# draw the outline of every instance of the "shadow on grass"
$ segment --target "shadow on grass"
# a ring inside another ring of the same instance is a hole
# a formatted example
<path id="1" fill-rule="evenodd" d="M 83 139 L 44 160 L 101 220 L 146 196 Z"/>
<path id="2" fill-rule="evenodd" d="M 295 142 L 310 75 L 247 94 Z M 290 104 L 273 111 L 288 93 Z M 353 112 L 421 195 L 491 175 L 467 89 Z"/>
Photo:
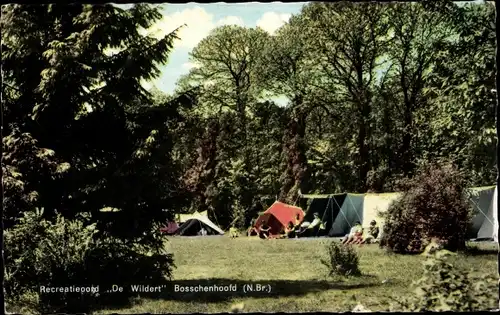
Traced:
<path id="1" fill-rule="evenodd" d="M 156 292 L 134 292 L 133 288 L 137 289 L 137 286 L 124 286 L 122 293 L 112 293 L 104 294 L 98 303 L 95 304 L 94 310 L 106 308 L 121 308 L 130 306 L 133 298 L 142 298 L 201 303 L 217 303 L 230 301 L 231 299 L 249 297 L 260 298 L 297 296 L 329 290 L 339 290 L 344 291 L 374 287 L 380 285 L 380 281 L 374 276 L 361 276 L 350 279 L 350 281 L 343 281 L 299 280 L 295 281 L 289 280 L 275 280 L 247 281 L 227 279 L 176 280 L 149 287 L 149 289 L 153 289 Z"/>
<path id="2" fill-rule="evenodd" d="M 471 248 L 467 248 L 463 253 L 464 255 L 469 256 L 482 256 L 493 255 L 497 255 L 499 254 L 499 250 L 498 249 L 490 248 L 485 248 L 473 247 L 469 247 Z"/>

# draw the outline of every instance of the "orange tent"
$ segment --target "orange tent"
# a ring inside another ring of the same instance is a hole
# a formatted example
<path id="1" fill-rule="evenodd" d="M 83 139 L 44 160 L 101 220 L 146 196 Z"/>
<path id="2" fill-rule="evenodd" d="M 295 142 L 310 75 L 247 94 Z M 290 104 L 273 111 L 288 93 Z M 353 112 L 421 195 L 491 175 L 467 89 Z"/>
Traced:
<path id="1" fill-rule="evenodd" d="M 305 213 L 301 208 L 293 206 L 277 201 L 276 201 L 256 220 L 255 227 L 258 230 L 265 223 L 271 228 L 269 233 L 270 237 L 275 237 L 279 235 L 282 231 L 285 228 L 291 223 L 295 226 L 299 222 L 303 220 Z"/>

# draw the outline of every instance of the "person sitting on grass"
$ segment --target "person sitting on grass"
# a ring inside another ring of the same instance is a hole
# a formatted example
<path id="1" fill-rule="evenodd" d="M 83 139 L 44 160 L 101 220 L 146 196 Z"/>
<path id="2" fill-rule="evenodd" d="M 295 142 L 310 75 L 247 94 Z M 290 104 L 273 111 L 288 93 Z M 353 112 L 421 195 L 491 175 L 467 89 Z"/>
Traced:
<path id="1" fill-rule="evenodd" d="M 375 220 L 373 220 L 370 222 L 370 226 L 368 230 L 367 235 L 364 239 L 363 242 L 365 244 L 375 243 L 379 234 L 379 228 Z"/>
<path id="2" fill-rule="evenodd" d="M 247 236 L 259 235 L 259 230 L 255 227 L 255 223 L 256 219 L 252 219 L 250 226 L 249 230 L 248 228 Z"/>
<path id="3" fill-rule="evenodd" d="M 291 222 L 290 221 L 286 228 L 284 230 L 286 239 L 287 238 L 293 238 L 295 235 L 295 227 L 293 223 Z"/>
<path id="4" fill-rule="evenodd" d="M 354 238 L 347 244 L 362 244 L 363 240 L 363 236 L 364 230 L 360 222 L 356 222 L 355 226 L 357 226 L 357 229 L 355 233 L 354 234 Z"/>
<path id="5" fill-rule="evenodd" d="M 342 244 L 351 244 L 355 242 L 359 241 L 360 238 L 362 238 L 363 230 L 361 226 L 361 224 L 358 220 L 351 229 L 349 234 L 344 237 L 342 241 Z"/>
<path id="6" fill-rule="evenodd" d="M 268 239 L 269 237 L 269 233 L 271 228 L 266 224 L 268 223 L 263 221 L 259 230 L 259 237 L 262 239 Z"/>
<path id="7" fill-rule="evenodd" d="M 283 239 L 283 238 L 287 238 L 290 231 L 289 225 L 285 226 L 283 226 L 280 231 L 278 238 Z"/>
<path id="8" fill-rule="evenodd" d="M 229 230 L 230 236 L 231 238 L 235 238 L 238 237 L 238 231 L 235 227 L 231 227 Z"/>
<path id="9" fill-rule="evenodd" d="M 314 219 L 310 226 L 309 225 L 308 229 L 313 229 L 317 226 L 320 226 L 322 222 L 321 223 L 321 218 L 319 218 L 319 214 L 318 213 L 314 213 Z"/>
<path id="10" fill-rule="evenodd" d="M 301 224 L 300 229 L 297 233 L 299 235 L 311 236 L 312 233 L 317 226 L 319 226 L 321 229 L 322 223 L 321 218 L 320 218 L 318 213 L 314 213 L 314 218 L 312 222 L 311 223 L 306 221 Z"/>
<path id="11" fill-rule="evenodd" d="M 303 234 L 307 229 L 310 225 L 311 223 L 307 221 L 305 221 L 301 223 L 296 230 L 295 237 L 297 238 L 298 236 Z"/>
<path id="12" fill-rule="evenodd" d="M 299 226 L 301 221 L 300 216 L 300 214 L 296 214 L 295 218 L 295 222 L 293 223 L 293 227 L 295 228 Z"/>

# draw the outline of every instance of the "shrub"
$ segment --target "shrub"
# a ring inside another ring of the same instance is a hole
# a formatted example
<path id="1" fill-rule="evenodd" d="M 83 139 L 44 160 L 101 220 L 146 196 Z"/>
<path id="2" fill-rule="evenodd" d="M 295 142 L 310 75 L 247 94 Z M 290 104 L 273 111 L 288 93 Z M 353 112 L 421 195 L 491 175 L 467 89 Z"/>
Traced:
<path id="1" fill-rule="evenodd" d="M 424 273 L 422 277 L 414 283 L 415 289 L 415 294 L 411 297 L 401 301 L 399 297 L 392 311 L 414 312 L 435 311 L 448 311 L 462 312 L 484 311 L 498 308 L 498 284 L 497 279 L 490 275 L 474 275 L 467 271 L 455 269 L 453 265 L 447 262 L 448 251 L 438 251 L 428 257 L 424 264 Z"/>
<path id="2" fill-rule="evenodd" d="M 333 240 L 327 248 L 327 252 L 329 260 L 322 259 L 321 262 L 324 265 L 329 268 L 329 276 L 339 275 L 344 276 L 357 276 L 361 274 L 359 267 L 359 259 L 357 254 L 355 250 L 349 245 L 345 246 Z"/>
<path id="3" fill-rule="evenodd" d="M 9 305 L 19 307 L 28 307 L 39 312 L 84 312 L 89 310 L 92 305 L 106 300 L 101 294 L 114 284 L 122 285 L 159 282 L 172 275 L 173 260 L 172 255 L 166 254 L 153 247 L 108 237 L 98 231 L 94 224 L 86 225 L 84 217 L 68 221 L 58 214 L 55 223 L 42 219 L 42 211 L 27 211 L 17 225 L 5 231 L 5 251 L 6 273 L 5 281 L 6 297 Z M 86 286 L 99 286 L 99 293 L 42 293 L 39 286 L 53 287 Z"/>
<path id="4" fill-rule="evenodd" d="M 381 245 L 397 253 L 421 253 L 432 239 L 436 239 L 446 249 L 453 251 L 465 249 L 466 232 L 471 216 L 472 210 L 466 194 L 467 184 L 462 175 L 454 166 L 445 165 L 443 166 L 425 166 L 416 177 L 407 181 L 405 185 L 407 187 L 401 198 L 393 203 L 385 214 L 385 222 Z"/>

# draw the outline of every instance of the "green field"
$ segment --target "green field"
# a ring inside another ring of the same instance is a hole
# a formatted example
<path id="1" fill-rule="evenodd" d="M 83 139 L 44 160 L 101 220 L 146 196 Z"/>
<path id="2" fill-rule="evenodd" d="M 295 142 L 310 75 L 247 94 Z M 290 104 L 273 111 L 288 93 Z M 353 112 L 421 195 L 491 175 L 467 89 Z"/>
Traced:
<path id="1" fill-rule="evenodd" d="M 360 259 L 360 266 L 363 276 L 359 277 L 331 279 L 327 277 L 327 269 L 319 260 L 325 256 L 328 239 L 263 240 L 252 238 L 231 239 L 227 237 L 177 237 L 168 239 L 166 246 L 173 253 L 177 267 L 174 271 L 174 282 L 184 285 L 215 284 L 238 284 L 238 291 L 233 293 L 174 293 L 169 289 L 154 297 L 139 297 L 134 299 L 131 305 L 125 307 L 101 309 L 98 313 L 166 313 L 227 312 L 235 305 L 243 306 L 243 312 L 300 312 L 323 311 L 337 312 L 350 310 L 359 303 L 373 311 L 386 310 L 394 297 L 398 299 L 411 293 L 410 284 L 421 276 L 424 257 L 387 254 L 376 245 L 364 245 L 357 248 Z M 460 254 L 450 259 L 455 266 L 495 275 L 497 270 L 497 257 L 495 245 L 484 244 L 475 255 Z M 242 289 L 244 284 L 263 284 L 272 286 L 271 292 L 261 293 L 256 292 L 245 294 Z"/>

